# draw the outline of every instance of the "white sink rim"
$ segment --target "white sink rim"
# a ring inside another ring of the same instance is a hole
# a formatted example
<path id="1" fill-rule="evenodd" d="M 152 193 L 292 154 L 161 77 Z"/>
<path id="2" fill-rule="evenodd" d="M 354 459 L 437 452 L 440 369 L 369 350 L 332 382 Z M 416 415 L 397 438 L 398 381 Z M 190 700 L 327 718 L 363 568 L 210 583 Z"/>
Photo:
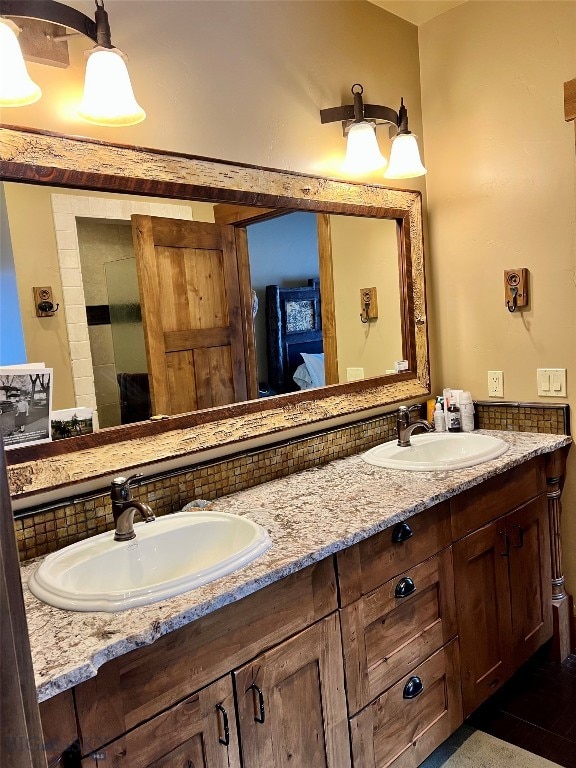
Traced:
<path id="1" fill-rule="evenodd" d="M 271 547 L 272 542 L 267 531 L 248 517 L 207 510 L 189 512 L 184 511 L 163 516 L 150 523 L 139 522 L 134 525 L 137 538 L 127 542 L 114 542 L 114 531 L 109 531 L 72 544 L 47 556 L 29 578 L 28 587 L 34 596 L 53 607 L 80 612 L 93 611 L 116 612 L 147 605 L 183 594 L 243 568 L 252 562 Z M 191 530 L 195 524 L 214 521 L 241 528 L 252 535 L 241 549 L 198 570 L 157 583 L 105 591 L 88 591 L 83 594 L 61 586 L 61 580 L 74 564 L 85 563 L 109 553 L 117 552 L 119 557 L 128 556 L 137 544 L 149 540 L 166 531 Z"/>
<path id="2" fill-rule="evenodd" d="M 472 432 L 470 433 L 436 433 L 411 436 L 411 446 L 405 448 L 398 446 L 395 440 L 376 446 L 362 455 L 362 459 L 370 464 L 384 468 L 411 471 L 442 471 L 472 467 L 497 458 L 508 450 L 509 445 L 499 437 Z M 454 454 L 451 458 L 418 459 L 418 449 L 423 446 L 429 449 L 435 446 L 445 446 L 449 444 L 453 447 Z M 458 450 L 463 451 L 467 446 L 470 450 L 466 455 L 458 454 Z"/>

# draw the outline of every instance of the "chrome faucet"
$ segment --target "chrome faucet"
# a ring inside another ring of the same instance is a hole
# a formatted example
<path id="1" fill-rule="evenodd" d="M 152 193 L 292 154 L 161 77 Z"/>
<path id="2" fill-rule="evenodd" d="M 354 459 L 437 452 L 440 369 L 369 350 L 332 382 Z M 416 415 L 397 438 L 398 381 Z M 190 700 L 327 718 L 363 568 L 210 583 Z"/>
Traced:
<path id="1" fill-rule="evenodd" d="M 424 420 L 418 420 L 410 423 L 410 411 L 416 409 L 420 410 L 420 406 L 416 405 L 409 408 L 401 405 L 398 410 L 397 421 L 397 433 L 398 439 L 397 444 L 401 447 L 408 447 L 411 445 L 410 440 L 411 433 L 418 428 L 421 428 L 429 432 L 434 430 L 430 423 Z"/>
<path id="2" fill-rule="evenodd" d="M 144 476 L 140 474 L 136 474 L 127 478 L 117 477 L 111 482 L 111 491 L 112 509 L 115 525 L 114 541 L 128 541 L 135 538 L 135 534 L 133 524 L 135 511 L 138 511 L 145 522 L 155 521 L 155 515 L 148 504 L 133 499 L 130 484 L 134 479 Z"/>

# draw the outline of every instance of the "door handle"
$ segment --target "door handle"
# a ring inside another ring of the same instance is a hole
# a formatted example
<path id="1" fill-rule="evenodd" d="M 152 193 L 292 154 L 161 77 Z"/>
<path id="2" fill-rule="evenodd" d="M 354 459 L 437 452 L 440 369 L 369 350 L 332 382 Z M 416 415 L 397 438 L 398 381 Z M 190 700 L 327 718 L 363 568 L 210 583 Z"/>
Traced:
<path id="1" fill-rule="evenodd" d="M 254 716 L 254 721 L 261 724 L 265 723 L 265 710 L 264 699 L 262 691 L 254 682 L 248 688 L 246 692 L 250 690 L 254 690 L 257 694 L 258 698 L 258 706 L 259 714 Z"/>
<path id="2" fill-rule="evenodd" d="M 514 548 L 522 548 L 524 544 L 524 529 L 519 525 L 514 525 L 513 527 L 518 533 L 518 543 L 514 544 Z"/>
<path id="3" fill-rule="evenodd" d="M 510 540 L 508 534 L 504 531 L 500 531 L 499 530 L 498 535 L 503 537 L 504 539 L 505 550 L 504 552 L 500 552 L 499 554 L 504 557 L 509 557 L 510 551 Z"/>
<path id="4" fill-rule="evenodd" d="M 224 738 L 220 737 L 219 739 L 219 743 L 227 747 L 229 746 L 230 742 L 229 722 L 227 713 L 225 709 L 221 703 L 216 704 L 216 709 L 222 714 L 223 722 L 223 726 Z"/>

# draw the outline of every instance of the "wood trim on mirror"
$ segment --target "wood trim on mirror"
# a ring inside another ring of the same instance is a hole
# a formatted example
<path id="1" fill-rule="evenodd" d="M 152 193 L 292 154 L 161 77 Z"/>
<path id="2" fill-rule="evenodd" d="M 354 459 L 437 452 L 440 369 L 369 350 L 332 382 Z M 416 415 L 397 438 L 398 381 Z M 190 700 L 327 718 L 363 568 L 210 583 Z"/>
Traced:
<path id="1" fill-rule="evenodd" d="M 314 177 L 303 174 L 72 137 L 0 125 L 0 163 L 3 180 L 152 196 L 234 203 L 263 208 L 281 208 L 391 219 L 398 221 L 401 302 L 404 324 L 404 356 L 410 368 L 404 373 L 245 402 L 128 426 L 110 428 L 93 434 L 6 452 L 12 497 L 19 498 L 143 466 L 187 456 L 210 449 L 229 449 L 237 442 L 268 435 L 278 439 L 284 431 L 430 394 L 422 222 L 422 201 L 420 192 Z"/>

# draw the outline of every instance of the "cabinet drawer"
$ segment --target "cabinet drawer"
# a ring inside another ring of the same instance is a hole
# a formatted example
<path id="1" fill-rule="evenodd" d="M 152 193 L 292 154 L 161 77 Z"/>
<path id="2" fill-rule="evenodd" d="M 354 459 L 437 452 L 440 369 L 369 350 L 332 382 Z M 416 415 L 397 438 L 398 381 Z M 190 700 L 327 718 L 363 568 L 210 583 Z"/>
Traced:
<path id="1" fill-rule="evenodd" d="M 437 652 L 351 720 L 351 730 L 354 768 L 415 768 L 462 723 L 462 710 L 459 679 L 459 657 L 457 640 L 453 640 L 449 645 Z M 416 693 L 421 682 L 421 692 L 412 698 L 405 698 L 411 693 Z"/>
<path id="2" fill-rule="evenodd" d="M 231 676 L 227 676 L 193 695 L 174 707 L 91 754 L 82 761 L 82 768 L 172 768 L 189 766 L 223 768 L 240 768 L 234 701 Z"/>
<path id="3" fill-rule="evenodd" d="M 328 558 L 218 610 L 158 639 L 154 644 L 130 652 L 103 665 L 95 677 L 76 686 L 75 693 L 82 754 L 86 754 L 85 740 L 91 740 L 93 750 L 96 736 L 103 745 L 153 716 L 262 652 L 337 609 L 335 574 L 332 558 Z"/>
<path id="4" fill-rule="evenodd" d="M 346 607 L 341 612 L 343 642 L 349 709 L 351 713 L 356 713 L 457 634 L 451 547 Z M 410 592 L 404 597 L 396 596 L 403 590 Z"/>
<path id="5" fill-rule="evenodd" d="M 455 541 L 480 528 L 489 522 L 501 516 L 546 491 L 545 457 L 539 456 L 498 476 L 492 478 L 452 498 L 450 502 L 453 539 Z"/>
<path id="6" fill-rule="evenodd" d="M 392 538 L 399 526 L 393 526 L 339 553 L 337 559 L 341 604 L 346 605 L 377 588 L 395 576 L 404 572 L 418 563 L 430 557 L 451 544 L 450 511 L 449 502 L 443 502 L 411 518 L 401 525 L 407 525 L 411 533 L 410 538 L 398 543 L 393 543 Z"/>

